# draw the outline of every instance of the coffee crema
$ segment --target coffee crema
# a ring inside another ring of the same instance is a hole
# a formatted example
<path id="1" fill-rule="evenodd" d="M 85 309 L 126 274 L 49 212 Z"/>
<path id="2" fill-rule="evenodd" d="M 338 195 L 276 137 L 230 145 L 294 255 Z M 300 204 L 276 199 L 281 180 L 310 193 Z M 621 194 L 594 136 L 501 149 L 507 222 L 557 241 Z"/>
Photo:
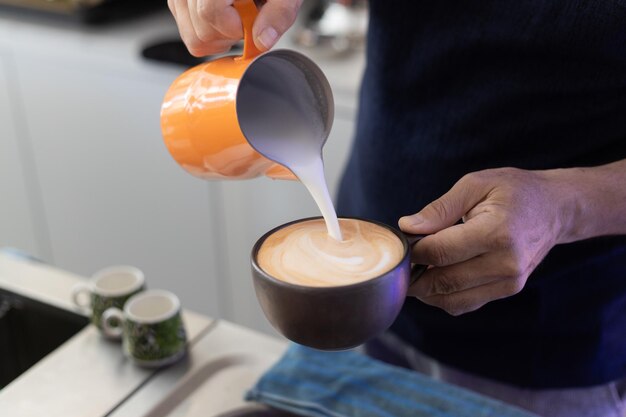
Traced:
<path id="1" fill-rule="evenodd" d="M 281 229 L 266 238 L 257 254 L 258 265 L 267 273 L 277 279 L 294 284 L 306 286 L 325 287 L 347 285 L 367 280 L 384 274 L 400 263 L 404 254 L 404 248 L 401 240 L 391 231 L 377 224 L 361 220 L 351 219 L 339 219 L 343 240 L 338 241 L 329 236 L 325 223 L 321 218 L 295 223 Z"/>

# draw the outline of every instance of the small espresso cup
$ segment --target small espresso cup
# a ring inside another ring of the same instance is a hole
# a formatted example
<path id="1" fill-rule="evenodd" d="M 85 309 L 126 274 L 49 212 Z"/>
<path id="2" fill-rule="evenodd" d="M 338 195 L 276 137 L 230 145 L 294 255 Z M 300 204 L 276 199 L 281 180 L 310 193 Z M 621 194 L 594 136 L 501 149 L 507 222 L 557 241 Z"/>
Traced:
<path id="1" fill-rule="evenodd" d="M 370 220 L 358 218 L 351 218 L 359 221 L 373 223 L 386 229 L 398 237 L 403 253 L 401 260 L 388 271 L 368 280 L 346 285 L 323 287 L 306 286 L 285 282 L 270 275 L 259 266 L 258 253 L 265 240 L 274 233 L 290 225 L 320 218 L 308 218 L 294 221 L 280 226 L 263 235 L 254 245 L 251 256 L 253 282 L 257 298 L 266 317 L 276 330 L 293 342 L 321 350 L 342 350 L 355 347 L 386 330 L 393 322 L 399 313 L 405 300 L 408 288 L 428 267 L 421 265 L 411 267 L 410 254 L 412 246 L 421 239 L 424 235 L 408 235 L 385 224 Z"/>
<path id="2" fill-rule="evenodd" d="M 124 306 L 123 311 L 115 307 L 106 310 L 102 317 L 102 330 L 110 338 L 122 338 L 124 354 L 139 366 L 158 367 L 173 363 L 180 359 L 186 353 L 187 345 L 186 331 L 182 320 L 180 302 L 176 295 L 168 291 L 162 290 L 147 290 L 131 297 Z"/>
<path id="3" fill-rule="evenodd" d="M 103 312 L 107 309 L 111 307 L 123 308 L 125 302 L 133 295 L 139 292 L 145 288 L 145 278 L 143 272 L 136 267 L 128 266 L 112 266 L 96 272 L 88 283 L 82 283 L 78 284 L 73 288 L 72 295 L 73 302 L 81 309 L 90 315 L 92 323 L 102 330 L 101 321 Z"/>

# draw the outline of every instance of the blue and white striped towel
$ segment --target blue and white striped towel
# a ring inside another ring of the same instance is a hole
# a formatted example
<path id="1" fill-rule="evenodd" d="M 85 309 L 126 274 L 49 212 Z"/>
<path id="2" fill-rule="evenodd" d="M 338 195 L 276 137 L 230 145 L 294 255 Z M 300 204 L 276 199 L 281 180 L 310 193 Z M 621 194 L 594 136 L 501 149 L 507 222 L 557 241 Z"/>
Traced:
<path id="1" fill-rule="evenodd" d="M 332 352 L 319 351 L 293 344 L 285 354 L 257 383 L 246 395 L 246 399 L 304 416 L 319 417 L 538 417 L 533 414 L 461 388 L 434 380 L 419 373 L 386 364 L 354 351 Z"/>

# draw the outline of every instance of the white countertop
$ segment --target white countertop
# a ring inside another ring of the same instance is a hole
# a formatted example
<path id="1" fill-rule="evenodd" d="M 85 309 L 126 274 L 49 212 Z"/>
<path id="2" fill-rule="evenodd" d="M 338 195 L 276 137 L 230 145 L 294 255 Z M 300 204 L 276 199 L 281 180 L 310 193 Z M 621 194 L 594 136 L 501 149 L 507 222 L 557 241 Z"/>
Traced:
<path id="1" fill-rule="evenodd" d="M 225 321 L 218 321 L 209 332 L 194 344 L 191 354 L 183 365 L 167 368 L 155 377 L 147 381 L 140 390 L 106 417 L 212 417 L 246 406 L 242 396 L 258 379 L 282 354 L 286 348 L 285 342 Z"/>
<path id="2" fill-rule="evenodd" d="M 26 262 L 6 253 L 0 253 L 0 288 L 34 299 L 38 300 L 57 307 L 82 314 L 72 302 L 69 296 L 74 285 L 83 281 L 83 277 L 36 262 Z"/>
<path id="3" fill-rule="evenodd" d="M 104 339 L 93 325 L 89 325 L 57 349 L 36 364 L 0 391 L 0 408 L 3 416 L 30 416 L 65 417 L 73 415 L 90 416 L 105 416 L 113 406 L 121 402 L 156 371 L 137 367 L 124 357 L 120 344 Z M 17 294 L 81 314 L 71 302 L 71 291 L 74 285 L 84 280 L 80 277 L 42 264 L 25 261 L 0 253 L 0 287 Z M 209 329 L 213 320 L 188 311 L 183 311 L 183 318 L 190 342 L 194 342 Z M 74 414 L 76 410 L 80 410 L 80 414 Z"/>
<path id="4" fill-rule="evenodd" d="M 157 370 L 138 367 L 124 356 L 120 344 L 104 339 L 93 325 L 89 325 L 0 391 L 0 408 L 2 417 L 56 417 L 79 416 L 83 417 L 124 416 L 212 416 L 244 404 L 243 394 L 280 355 L 286 346 L 286 342 L 226 322 L 222 322 L 185 310 L 182 315 L 190 342 L 189 353 L 185 359 L 169 367 Z M 65 309 L 77 311 L 70 301 L 71 289 L 83 278 L 43 264 L 22 260 L 0 253 L 0 288 Z M 215 370 L 220 370 L 218 380 Z M 223 364 L 216 368 L 214 364 Z"/>

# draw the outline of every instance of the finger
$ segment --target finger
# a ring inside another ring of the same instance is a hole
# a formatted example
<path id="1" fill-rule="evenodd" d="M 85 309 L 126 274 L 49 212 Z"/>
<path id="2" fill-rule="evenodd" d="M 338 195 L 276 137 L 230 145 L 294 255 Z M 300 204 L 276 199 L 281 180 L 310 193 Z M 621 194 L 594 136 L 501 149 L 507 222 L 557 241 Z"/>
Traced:
<path id="1" fill-rule="evenodd" d="M 175 8 L 177 16 L 177 23 L 181 37 L 183 41 L 192 55 L 199 57 L 227 51 L 233 43 L 231 41 L 217 40 L 210 42 L 204 42 L 197 36 L 192 22 L 187 0 L 175 0 Z"/>
<path id="2" fill-rule="evenodd" d="M 302 0 L 268 0 L 261 9 L 253 27 L 253 35 L 256 46 L 261 50 L 267 50 L 274 46 L 278 40 L 289 28 L 295 22 Z"/>
<path id="3" fill-rule="evenodd" d="M 202 47 L 202 42 L 197 38 L 192 21 L 191 20 L 187 2 L 186 0 L 172 0 L 171 2 L 176 13 L 177 24 L 181 38 L 191 53 L 196 56 L 200 56 L 200 50 Z"/>
<path id="4" fill-rule="evenodd" d="M 449 227 L 461 220 L 464 215 L 484 198 L 488 191 L 479 182 L 472 180 L 472 176 L 466 175 L 453 186 L 449 191 L 439 198 L 430 203 L 419 212 L 413 215 L 402 217 L 399 221 L 399 225 L 400 229 L 406 232 L 420 234 L 434 233 L 447 227 Z"/>
<path id="5" fill-rule="evenodd" d="M 168 0 L 167 5 L 168 3 L 168 7 L 174 18 L 177 20 L 175 1 L 176 0 Z"/>
<path id="6" fill-rule="evenodd" d="M 419 299 L 429 305 L 441 308 L 450 314 L 456 316 L 477 310 L 489 302 L 500 299 L 512 296 L 520 292 L 523 288 L 524 282 L 508 280 L 504 281 L 499 281 L 447 295 L 435 295 Z"/>
<path id="7" fill-rule="evenodd" d="M 413 285 L 408 290 L 408 294 L 420 298 L 420 299 L 437 295 L 448 295 L 467 290 L 494 282 L 506 279 L 516 279 L 518 276 L 516 269 L 507 267 L 505 262 L 501 261 L 501 255 L 498 253 L 490 253 L 490 254 L 473 258 L 467 261 L 452 265 L 441 267 L 428 268 Z"/>
<path id="8" fill-rule="evenodd" d="M 427 236 L 414 245 L 412 252 L 412 262 L 425 265 L 443 266 L 450 265 L 465 261 L 490 251 L 493 246 L 491 234 L 489 232 L 490 226 L 484 217 L 478 216 L 471 219 L 466 223 L 454 225 L 444 229 L 434 234 Z"/>
<path id="9" fill-rule="evenodd" d="M 233 6 L 233 0 L 187 0 L 191 11 L 191 19 L 194 25 L 195 30 L 199 38 L 206 42 L 230 40 L 235 42 L 243 38 L 243 34 L 242 23 L 238 13 Z"/>

